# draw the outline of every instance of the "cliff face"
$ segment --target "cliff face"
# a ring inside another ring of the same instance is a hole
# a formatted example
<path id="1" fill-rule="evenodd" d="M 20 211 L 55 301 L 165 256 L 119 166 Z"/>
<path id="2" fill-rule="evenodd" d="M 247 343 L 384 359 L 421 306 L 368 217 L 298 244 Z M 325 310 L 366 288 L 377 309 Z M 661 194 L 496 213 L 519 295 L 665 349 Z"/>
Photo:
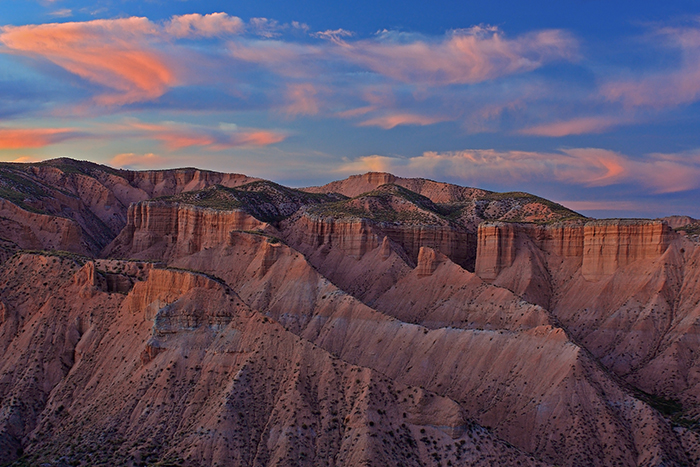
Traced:
<path id="1" fill-rule="evenodd" d="M 485 224 L 480 227 L 476 274 L 495 285 L 507 288 L 528 300 L 545 306 L 570 333 L 608 368 L 631 384 L 645 391 L 678 401 L 687 415 L 699 413 L 700 381 L 697 377 L 700 361 L 696 353 L 697 338 L 694 324 L 700 312 L 696 290 L 698 278 L 698 245 L 671 230 L 664 221 L 629 220 L 590 221 L 584 224 L 543 226 L 508 224 Z"/>
<path id="2" fill-rule="evenodd" d="M 468 414 L 487 424 L 513 444 L 564 465 L 605 465 L 596 459 L 620 458 L 623 464 L 632 465 L 666 458 L 671 451 L 653 449 L 655 436 L 667 436 L 668 432 L 642 403 L 629 399 L 568 339 L 563 331 L 546 324 L 548 317 L 543 309 L 526 303 L 503 289 L 488 285 L 439 254 L 424 248 L 418 268 L 407 274 L 376 301 L 376 308 L 371 308 L 334 287 L 294 250 L 284 245 L 277 246 L 276 260 L 263 274 L 259 273 L 266 250 L 265 238 L 240 232 L 235 242 L 213 251 L 202 251 L 173 261 L 174 266 L 207 271 L 235 287 L 245 302 L 283 324 L 291 331 L 346 361 L 372 368 L 404 384 L 420 385 L 458 402 Z M 601 418 L 600 408 L 605 405 L 596 389 L 603 385 L 606 396 L 624 410 L 608 412 Z M 646 422 L 650 437 L 631 441 L 628 429 L 636 433 Z M 386 265 L 392 259 L 381 260 L 382 246 L 364 255 Z M 589 433 L 605 431 L 605 440 L 596 436 L 570 437 L 572 430 Z M 633 441 L 639 455 L 618 447 Z M 552 432 L 562 443 L 549 443 Z M 537 410 L 532 405 L 533 396 L 537 401 Z"/>
<path id="3" fill-rule="evenodd" d="M 227 242 L 231 231 L 240 230 L 264 230 L 270 226 L 239 210 L 226 211 L 148 201 L 131 205 L 128 212 L 127 224 L 122 232 L 105 250 L 104 254 L 108 256 L 127 257 L 138 256 L 152 258 L 163 258 L 186 255 Z"/>
<path id="4" fill-rule="evenodd" d="M 527 238 L 536 247 L 547 254 L 569 259 L 576 259 L 581 265 L 581 273 L 587 280 L 596 281 L 613 274 L 618 270 L 638 260 L 659 258 L 669 246 L 673 233 L 668 225 L 661 221 L 612 220 L 588 222 L 583 224 L 540 226 L 530 224 L 486 223 L 479 226 L 476 268 L 477 274 L 485 280 L 495 280 L 501 271 L 511 266 L 515 262 L 518 246 L 519 238 Z"/>
<path id="5" fill-rule="evenodd" d="M 87 162 L 64 159 L 57 159 L 37 164 L 3 164 L 0 168 L 0 198 L 4 204 L 3 216 L 10 221 L 0 222 L 0 237 L 17 243 L 17 248 L 28 248 L 30 244 L 35 248 L 58 249 L 95 255 L 116 237 L 126 224 L 128 206 L 133 203 L 161 196 L 173 195 L 186 191 L 206 188 L 217 184 L 232 187 L 259 180 L 242 175 L 220 173 L 190 169 L 182 169 L 140 172 L 117 170 Z M 50 216 L 51 221 L 42 222 L 36 215 Z M 49 224 L 58 223 L 58 227 Z"/>
<path id="6" fill-rule="evenodd" d="M 585 278 L 591 280 L 598 280 L 613 273 L 619 269 L 639 260 L 659 258 L 667 249 L 671 241 L 672 231 L 666 223 L 659 221 L 615 221 L 613 222 L 597 222 L 587 223 L 584 228 L 584 241 L 583 250 L 582 273 Z"/>
<path id="7" fill-rule="evenodd" d="M 9 201 L 0 198 L 0 231 L 4 240 L 12 242 L 14 249 L 20 248 L 25 249 L 61 249 L 78 253 L 86 253 L 90 251 L 92 246 L 84 240 L 79 224 L 70 219 L 58 218 L 48 215 L 25 211 Z"/>
<path id="8" fill-rule="evenodd" d="M 326 217 L 302 215 L 292 222 L 283 225 L 282 229 L 288 242 L 300 248 L 309 247 L 313 249 L 328 249 L 337 248 L 349 256 L 358 260 L 368 252 L 380 246 L 386 237 L 403 250 L 412 263 L 416 264 L 421 247 L 429 247 L 437 250 L 465 268 L 473 269 L 475 239 L 473 235 L 453 229 L 448 226 L 430 225 L 403 225 L 391 223 L 383 224 L 355 218 L 338 220 Z"/>

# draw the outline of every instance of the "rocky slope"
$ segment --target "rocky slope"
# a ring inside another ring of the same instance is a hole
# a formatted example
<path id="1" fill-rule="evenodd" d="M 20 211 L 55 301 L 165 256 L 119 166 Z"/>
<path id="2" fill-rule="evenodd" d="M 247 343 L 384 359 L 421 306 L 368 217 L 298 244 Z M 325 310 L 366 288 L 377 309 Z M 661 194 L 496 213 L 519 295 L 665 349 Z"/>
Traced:
<path id="1" fill-rule="evenodd" d="M 698 353 L 700 251 L 693 240 L 693 219 L 594 221 L 546 200 L 523 193 L 502 194 L 425 180 L 370 173 L 320 187 L 296 190 L 246 176 L 185 169 L 133 173 L 66 159 L 33 165 L 7 164 L 0 167 L 0 390 L 0 465 L 372 465 L 447 466 L 467 465 L 666 466 L 700 465 Z"/>
<path id="2" fill-rule="evenodd" d="M 697 295 L 699 248 L 688 237 L 673 231 L 665 221 L 610 220 L 567 225 L 541 226 L 510 224 L 481 225 L 479 232 L 479 254 L 476 273 L 493 284 L 505 287 L 528 300 L 546 306 L 575 339 L 618 376 L 651 396 L 642 396 L 685 425 L 697 425 L 700 389 L 696 375 L 699 369 L 696 325 L 700 311 L 700 299 Z M 566 238 L 567 249 L 561 249 L 560 238 Z"/>
<path id="3" fill-rule="evenodd" d="M 200 190 L 217 184 L 232 187 L 257 180 L 240 174 L 224 174 L 194 169 L 182 169 L 139 172 L 115 169 L 87 162 L 68 159 L 57 159 L 36 164 L 0 163 L 0 238 L 10 242 L 13 250 L 20 248 L 56 249 L 96 255 L 125 227 L 128 207 L 131 203 L 162 196 L 171 196 L 185 191 Z"/>

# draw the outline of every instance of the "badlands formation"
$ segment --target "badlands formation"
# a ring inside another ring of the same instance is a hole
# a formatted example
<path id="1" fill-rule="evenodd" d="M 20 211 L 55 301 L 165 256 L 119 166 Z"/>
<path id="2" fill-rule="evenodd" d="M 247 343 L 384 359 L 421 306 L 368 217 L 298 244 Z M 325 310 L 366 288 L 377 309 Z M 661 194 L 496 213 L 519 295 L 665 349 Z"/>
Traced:
<path id="1" fill-rule="evenodd" d="M 323 186 L 297 190 L 248 176 L 189 169 L 134 172 L 64 158 L 38 164 L 0 164 L 0 465 L 253 466 L 700 466 L 700 226 L 694 218 L 592 220 L 544 199 L 523 193 L 500 193 L 381 173 L 359 175 Z"/>

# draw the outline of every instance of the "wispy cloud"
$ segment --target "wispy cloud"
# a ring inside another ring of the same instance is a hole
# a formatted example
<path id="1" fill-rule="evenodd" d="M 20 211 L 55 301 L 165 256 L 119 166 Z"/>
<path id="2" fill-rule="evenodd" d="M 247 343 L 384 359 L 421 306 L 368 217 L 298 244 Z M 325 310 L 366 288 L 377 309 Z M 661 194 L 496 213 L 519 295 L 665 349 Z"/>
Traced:
<path id="1" fill-rule="evenodd" d="M 244 23 L 240 18 L 223 13 L 214 13 L 206 15 L 194 14 L 189 14 L 178 16 L 174 16 L 165 26 L 165 32 L 177 38 L 190 37 L 208 37 L 234 35 L 242 32 L 244 28 Z"/>
<path id="2" fill-rule="evenodd" d="M 594 116 L 596 117 L 589 117 L 575 118 L 570 120 L 553 122 L 535 126 L 519 130 L 518 133 L 522 134 L 538 136 L 559 137 L 573 135 L 596 133 L 604 132 L 629 121 L 630 120 L 618 117 Z"/>
<path id="3" fill-rule="evenodd" d="M 68 8 L 64 8 L 62 9 L 56 10 L 49 13 L 49 15 L 53 17 L 64 18 L 69 17 L 73 15 L 72 10 Z"/>
<path id="4" fill-rule="evenodd" d="M 149 123 L 131 119 L 123 124 L 107 127 L 106 131 L 115 134 L 119 134 L 134 138 L 151 139 L 160 141 L 168 151 L 174 151 L 191 147 L 201 147 L 213 151 L 217 151 L 240 147 L 266 146 L 278 143 L 285 140 L 288 134 L 280 131 L 251 128 L 240 128 L 235 125 L 221 125 L 215 128 L 174 122 Z"/>
<path id="5" fill-rule="evenodd" d="M 549 62 L 557 60 L 573 60 L 577 55 L 577 42 L 567 33 L 557 30 L 548 30 L 508 39 L 499 28 L 477 26 L 464 30 L 454 31 L 442 40 L 437 41 L 383 34 L 372 40 L 362 40 L 350 43 L 337 41 L 340 46 L 339 52 L 348 60 L 400 82 L 433 85 L 471 84 L 512 74 L 532 71 Z"/>
<path id="6" fill-rule="evenodd" d="M 84 134 L 73 129 L 67 128 L 0 128 L 0 149 L 9 149 L 38 148 L 61 142 L 66 140 L 84 136 Z"/>
<path id="7" fill-rule="evenodd" d="M 660 45 L 668 51 L 680 52 L 680 59 L 678 65 L 675 69 L 648 72 L 644 76 L 611 80 L 602 85 L 601 94 L 610 101 L 621 103 L 628 108 L 641 107 L 657 108 L 672 107 L 698 101 L 700 97 L 700 22 L 696 21 L 692 26 L 684 27 L 663 27 L 655 29 L 648 39 L 656 46 Z"/>
<path id="8" fill-rule="evenodd" d="M 386 129 L 391 129 L 401 125 L 413 125 L 422 126 L 431 125 L 448 119 L 444 117 L 429 116 L 406 113 L 391 113 L 372 118 L 358 123 L 358 126 L 374 126 Z"/>
<path id="9" fill-rule="evenodd" d="M 5 26 L 0 31 L 0 42 L 9 52 L 47 60 L 76 75 L 111 90 L 96 97 L 95 102 L 104 105 L 116 105 L 154 99 L 164 94 L 167 89 L 177 83 L 174 73 L 161 54 L 144 43 L 144 38 L 156 34 L 157 30 L 152 23 L 145 18 L 126 18 L 122 19 L 21 26 Z"/>
<path id="10" fill-rule="evenodd" d="M 318 90 L 312 83 L 303 83 L 301 84 L 292 84 L 288 86 L 285 94 L 287 103 L 284 105 L 283 110 L 287 115 L 314 115 L 318 113 L 320 108 L 320 103 L 317 96 Z"/>
<path id="11" fill-rule="evenodd" d="M 322 114 L 359 120 L 354 124 L 390 129 L 400 125 L 427 125 L 438 121 L 465 119 L 465 110 L 426 111 L 426 106 L 457 107 L 456 102 L 464 97 L 464 87 L 531 71 L 555 61 L 576 59 L 578 46 L 576 40 L 561 30 L 547 30 L 508 38 L 499 28 L 481 26 L 451 32 L 441 37 L 400 34 L 386 31 L 370 38 L 359 39 L 350 31 L 339 29 L 308 34 L 308 26 L 295 22 L 283 24 L 269 18 L 254 18 L 246 22 L 225 13 L 175 15 L 162 23 L 136 17 L 119 19 L 4 27 L 0 29 L 0 51 L 50 62 L 95 85 L 91 102 L 104 108 L 158 101 L 173 87 L 212 86 L 263 102 L 267 109 L 292 117 Z M 384 85 L 386 95 L 380 103 L 373 98 L 371 89 Z M 307 34 L 303 41 L 282 39 L 282 32 Z M 452 98 L 436 97 L 438 88 L 449 88 Z M 224 49 L 212 43 L 211 39 L 226 41 Z M 460 108 L 475 108 L 466 97 Z M 400 100 L 388 95 L 402 93 Z M 366 112 L 351 112 L 360 107 Z M 191 70 L 208 70 L 196 73 Z"/>

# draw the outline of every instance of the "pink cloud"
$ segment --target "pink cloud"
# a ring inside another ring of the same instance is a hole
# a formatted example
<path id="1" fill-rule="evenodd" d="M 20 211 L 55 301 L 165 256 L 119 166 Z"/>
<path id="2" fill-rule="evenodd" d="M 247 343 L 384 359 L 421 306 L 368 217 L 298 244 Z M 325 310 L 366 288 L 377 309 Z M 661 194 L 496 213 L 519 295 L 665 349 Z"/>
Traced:
<path id="1" fill-rule="evenodd" d="M 531 71 L 550 61 L 559 60 L 571 60 L 575 58 L 577 46 L 575 41 L 566 33 L 556 30 L 547 30 L 510 39 L 505 38 L 502 32 L 496 28 L 475 27 L 467 30 L 456 31 L 440 42 L 431 42 L 422 40 L 394 41 L 390 37 L 377 40 L 363 40 L 350 43 L 336 40 L 340 45 L 339 51 L 346 59 L 401 82 L 436 85 L 465 84 L 476 83 L 515 73 Z"/>
<path id="2" fill-rule="evenodd" d="M 36 148 L 43 147 L 76 137 L 78 134 L 73 129 L 63 128 L 38 128 L 24 129 L 0 128 L 0 149 L 9 149 Z"/>
<path id="3" fill-rule="evenodd" d="M 518 133 L 527 135 L 557 137 L 572 135 L 595 133 L 601 133 L 623 123 L 623 119 L 612 117 L 585 117 L 568 120 L 549 123 L 519 130 Z"/>
<path id="4" fill-rule="evenodd" d="M 193 146 L 206 146 L 216 143 L 215 138 L 198 128 L 193 128 L 187 125 L 172 123 L 158 124 L 133 121 L 128 124 L 130 129 L 142 130 L 142 134 L 150 138 L 159 140 L 164 143 L 165 147 L 170 150 L 175 150 Z"/>
<path id="5" fill-rule="evenodd" d="M 285 95 L 285 97 L 288 103 L 283 107 L 283 111 L 289 115 L 314 115 L 319 112 L 320 104 L 317 96 L 318 90 L 312 83 L 305 83 L 303 84 L 293 84 L 288 86 Z"/>
<path id="6" fill-rule="evenodd" d="M 245 128 L 240 129 L 234 125 L 223 125 L 219 128 L 212 128 L 195 125 L 191 125 L 173 122 L 155 123 L 149 123 L 132 120 L 125 124 L 114 127 L 109 130 L 118 134 L 131 134 L 141 138 L 154 139 L 162 142 L 166 149 L 173 151 L 185 148 L 197 146 L 216 151 L 237 147 L 260 146 L 267 146 L 286 140 L 287 134 L 283 132 L 268 130 Z"/>
<path id="7" fill-rule="evenodd" d="M 228 49 L 231 56 L 235 59 L 264 66 L 285 77 L 298 78 L 309 78 L 320 75 L 324 61 L 330 58 L 326 49 L 311 45 L 290 43 L 276 40 L 256 41 L 232 41 L 228 43 Z"/>
<path id="8" fill-rule="evenodd" d="M 47 60 L 87 80 L 112 90 L 97 97 L 95 101 L 100 104 L 110 106 L 155 99 L 165 93 L 167 89 L 177 83 L 177 79 L 161 54 L 147 46 L 144 39 L 158 33 L 158 29 L 147 19 L 134 17 L 114 20 L 98 20 L 79 23 L 75 22 L 20 26 L 5 26 L 0 31 L 0 41 L 9 52 Z"/>
<path id="9" fill-rule="evenodd" d="M 365 106 L 361 107 L 355 108 L 335 113 L 335 116 L 341 118 L 351 118 L 361 116 L 376 110 L 378 109 L 374 106 Z"/>
<path id="10" fill-rule="evenodd" d="M 286 135 L 278 132 L 263 130 L 251 130 L 249 131 L 241 131 L 239 132 L 231 138 L 231 147 L 236 146 L 266 146 L 278 143 L 283 141 L 286 139 Z"/>
<path id="11" fill-rule="evenodd" d="M 358 126 L 376 126 L 385 129 L 391 129 L 397 126 L 404 125 L 413 125 L 422 126 L 431 125 L 446 120 L 446 117 L 435 117 L 406 113 L 393 113 L 369 119 L 359 123 Z"/>
<path id="12" fill-rule="evenodd" d="M 700 188 L 700 154 L 649 154 L 643 157 L 635 158 L 612 151 L 594 148 L 576 148 L 552 152 L 502 151 L 490 150 L 467 150 L 441 153 L 435 152 L 426 152 L 419 156 L 407 158 L 392 157 L 376 155 L 359 158 L 345 163 L 337 171 L 341 173 L 355 173 L 367 171 L 385 171 L 407 176 L 440 178 L 447 174 L 468 184 L 481 183 L 500 183 L 504 180 L 526 182 L 563 183 L 580 186 L 609 186 L 619 184 L 632 184 L 644 187 L 655 193 L 670 193 Z"/>
<path id="13" fill-rule="evenodd" d="M 240 18 L 223 13 L 214 13 L 206 15 L 194 14 L 189 14 L 172 17 L 169 23 L 164 27 L 167 33 L 179 38 L 190 37 L 210 37 L 237 34 L 242 32 L 244 28 L 243 22 Z"/>
<path id="14" fill-rule="evenodd" d="M 497 28 L 476 27 L 466 30 L 455 31 L 440 41 L 411 37 L 406 40 L 395 40 L 390 32 L 373 39 L 352 41 L 345 40 L 353 34 L 342 29 L 319 32 L 313 35 L 328 40 L 326 45 L 316 46 L 275 41 L 263 41 L 229 44 L 231 55 L 238 59 L 264 65 L 285 76 L 313 75 L 303 69 L 311 64 L 317 66 L 325 62 L 345 62 L 370 70 L 400 82 L 441 86 L 453 84 L 471 84 L 501 77 L 506 75 L 531 71 L 548 62 L 559 60 L 574 60 L 577 55 L 577 42 L 567 34 L 558 30 L 546 30 L 509 39 Z"/>
<path id="15" fill-rule="evenodd" d="M 641 107 L 660 108 L 677 106 L 697 101 L 700 97 L 700 26 L 684 28 L 663 28 L 656 31 L 652 37 L 656 43 L 660 43 L 668 49 L 680 51 L 681 55 L 680 63 L 678 69 L 651 73 L 639 78 L 614 80 L 604 84 L 601 89 L 602 96 L 611 102 L 620 102 L 628 108 Z"/>

